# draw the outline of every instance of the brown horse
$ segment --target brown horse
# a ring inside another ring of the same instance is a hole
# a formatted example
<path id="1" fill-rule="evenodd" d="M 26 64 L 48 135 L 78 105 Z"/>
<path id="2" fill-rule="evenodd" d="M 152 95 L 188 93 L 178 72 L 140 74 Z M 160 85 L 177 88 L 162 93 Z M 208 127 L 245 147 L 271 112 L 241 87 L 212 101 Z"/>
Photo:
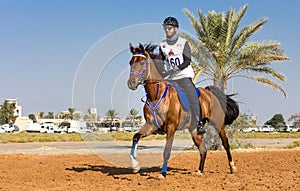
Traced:
<path id="1" fill-rule="evenodd" d="M 128 80 L 128 87 L 132 90 L 136 90 L 139 85 L 143 85 L 145 89 L 147 96 L 143 111 L 146 122 L 138 132 L 134 136 L 131 151 L 131 156 L 133 172 L 137 172 L 141 169 L 136 159 L 137 159 L 136 152 L 139 139 L 158 132 L 158 131 L 162 131 L 166 133 L 166 143 L 163 155 L 164 161 L 160 176 L 165 178 L 167 170 L 167 164 L 169 159 L 174 138 L 175 131 L 179 129 L 188 129 L 196 146 L 198 147 L 200 154 L 200 161 L 198 173 L 202 174 L 206 157 L 207 150 L 204 144 L 202 135 L 198 134 L 196 129 L 190 129 L 191 113 L 190 111 L 185 111 L 182 107 L 177 92 L 172 83 L 163 79 L 156 68 L 156 55 L 152 54 L 156 46 L 149 44 L 144 47 L 141 43 L 137 49 L 130 44 L 130 50 L 133 55 L 129 63 L 131 68 L 130 76 Z M 209 121 L 219 133 L 223 146 L 225 148 L 227 155 L 231 174 L 236 171 L 230 151 L 230 148 L 224 127 L 224 125 L 230 124 L 237 118 L 239 111 L 237 103 L 229 97 L 232 95 L 226 95 L 215 87 L 210 86 L 204 89 L 199 87 L 200 93 L 200 101 L 202 109 L 202 116 L 203 122 Z"/>

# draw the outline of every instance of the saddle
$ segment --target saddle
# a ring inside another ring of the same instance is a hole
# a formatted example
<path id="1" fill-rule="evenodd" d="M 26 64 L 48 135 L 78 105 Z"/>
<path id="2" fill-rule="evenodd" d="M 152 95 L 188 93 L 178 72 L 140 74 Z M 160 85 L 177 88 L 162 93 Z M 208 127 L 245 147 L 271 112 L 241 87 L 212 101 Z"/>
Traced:
<path id="1" fill-rule="evenodd" d="M 178 94 L 180 102 L 184 110 L 186 111 L 190 110 L 190 104 L 189 102 L 186 94 L 176 83 L 172 82 L 172 84 L 175 88 Z M 198 97 L 200 97 L 200 91 L 197 87 L 195 90 L 195 91 Z"/>

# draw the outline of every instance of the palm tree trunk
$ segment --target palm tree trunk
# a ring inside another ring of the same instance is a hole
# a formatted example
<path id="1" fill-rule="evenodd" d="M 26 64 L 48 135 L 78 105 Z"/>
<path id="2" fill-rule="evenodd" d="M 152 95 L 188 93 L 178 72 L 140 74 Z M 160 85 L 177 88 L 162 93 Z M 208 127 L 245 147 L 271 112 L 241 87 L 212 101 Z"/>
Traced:
<path id="1" fill-rule="evenodd" d="M 218 75 L 217 77 L 216 75 L 213 81 L 214 85 L 215 86 L 219 88 L 220 88 L 221 91 L 225 93 L 226 89 L 227 89 L 227 85 L 226 81 L 222 75 Z"/>

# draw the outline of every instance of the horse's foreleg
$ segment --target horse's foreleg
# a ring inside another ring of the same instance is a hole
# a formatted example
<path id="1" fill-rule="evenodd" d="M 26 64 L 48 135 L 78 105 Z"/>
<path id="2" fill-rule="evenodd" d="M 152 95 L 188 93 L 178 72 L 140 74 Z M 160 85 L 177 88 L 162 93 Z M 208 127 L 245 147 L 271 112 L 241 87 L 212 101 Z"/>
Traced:
<path id="1" fill-rule="evenodd" d="M 222 141 L 222 144 L 224 148 L 226 151 L 228 159 L 230 169 L 230 173 L 234 173 L 238 170 L 237 169 L 234 164 L 230 151 L 230 147 L 227 136 L 226 137 L 226 133 L 224 127 L 225 126 L 223 126 L 220 131 L 219 135 Z"/>
<path id="2" fill-rule="evenodd" d="M 206 161 L 207 150 L 203 141 L 202 135 L 200 135 L 195 131 L 191 132 L 194 143 L 197 147 L 199 151 L 200 155 L 200 159 L 199 168 L 197 173 L 201 176 L 204 169 L 205 159 Z"/>
<path id="3" fill-rule="evenodd" d="M 130 158 L 131 156 L 132 166 L 133 172 L 135 173 L 139 172 L 140 168 L 140 167 L 136 159 L 137 154 L 136 153 L 139 140 L 141 138 L 141 134 L 137 133 L 136 133 L 133 138 L 133 140 L 131 149 Z"/>
<path id="4" fill-rule="evenodd" d="M 166 177 L 166 174 L 168 165 L 168 161 L 170 158 L 172 146 L 174 138 L 174 133 L 171 135 L 167 135 L 166 145 L 165 146 L 163 155 L 164 159 L 164 161 L 161 172 L 160 178 L 162 178 Z"/>
<path id="5" fill-rule="evenodd" d="M 150 123 L 146 123 L 140 130 L 139 132 L 134 135 L 131 150 L 130 155 L 132 163 L 133 172 L 135 173 L 139 172 L 140 168 L 140 166 L 137 160 L 137 151 L 138 143 L 140 139 L 140 138 L 145 137 L 151 134 L 156 131 L 156 127 Z"/>

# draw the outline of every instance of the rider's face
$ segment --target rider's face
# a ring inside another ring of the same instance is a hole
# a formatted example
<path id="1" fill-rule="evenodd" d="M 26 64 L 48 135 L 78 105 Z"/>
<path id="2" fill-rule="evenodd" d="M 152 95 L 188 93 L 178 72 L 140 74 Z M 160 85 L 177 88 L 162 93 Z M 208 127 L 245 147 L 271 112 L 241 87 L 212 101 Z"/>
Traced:
<path id="1" fill-rule="evenodd" d="M 174 37 L 172 36 L 176 35 L 177 29 L 178 28 L 170 25 L 164 25 L 163 29 L 164 29 L 165 32 L 167 37 Z"/>

